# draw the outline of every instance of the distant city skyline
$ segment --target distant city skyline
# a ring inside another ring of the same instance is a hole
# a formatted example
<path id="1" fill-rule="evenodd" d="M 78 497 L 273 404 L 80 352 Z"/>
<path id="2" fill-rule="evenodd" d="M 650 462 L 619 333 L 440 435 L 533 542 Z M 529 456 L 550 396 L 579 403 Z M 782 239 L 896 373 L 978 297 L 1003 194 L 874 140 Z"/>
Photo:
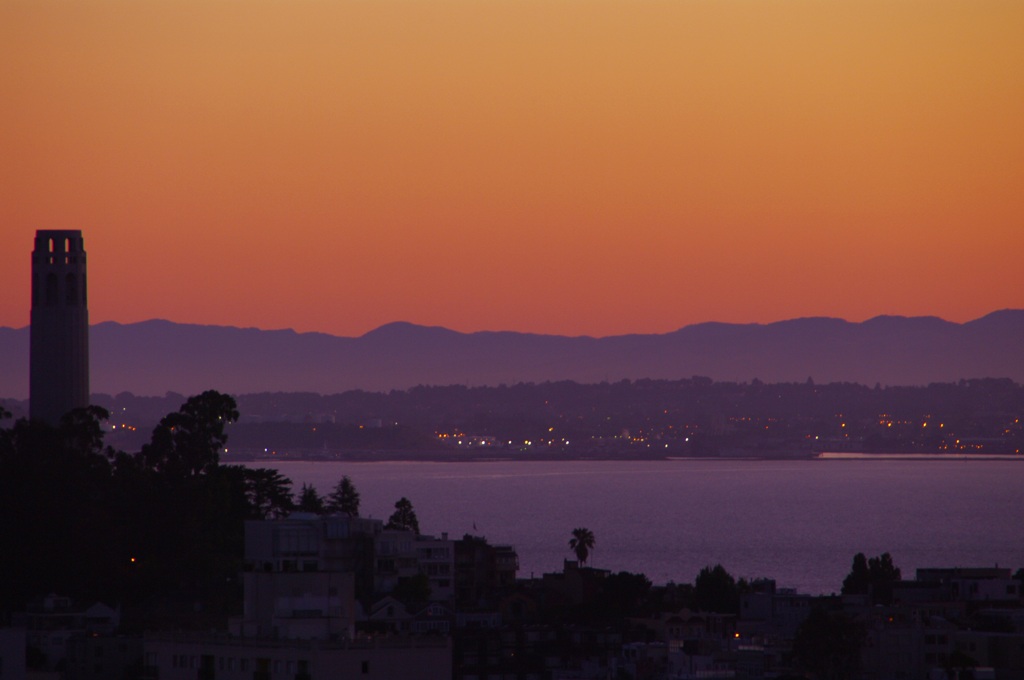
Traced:
<path id="1" fill-rule="evenodd" d="M 1024 120 L 1024 3 L 844 2 L 545 2 L 530 0 L 338 3 L 83 0 L 72 5 L 46 0 L 12 0 L 0 5 L 0 73 L 0 327 L 29 325 L 30 244 L 36 229 L 81 229 L 90 242 L 90 320 L 130 323 L 148 319 L 358 336 L 394 320 L 471 331 L 494 330 L 593 336 L 665 332 L 700 322 L 762 323 L 825 315 L 857 322 L 879 315 L 935 316 L 960 324 L 1004 308 L 1023 309 Z"/>

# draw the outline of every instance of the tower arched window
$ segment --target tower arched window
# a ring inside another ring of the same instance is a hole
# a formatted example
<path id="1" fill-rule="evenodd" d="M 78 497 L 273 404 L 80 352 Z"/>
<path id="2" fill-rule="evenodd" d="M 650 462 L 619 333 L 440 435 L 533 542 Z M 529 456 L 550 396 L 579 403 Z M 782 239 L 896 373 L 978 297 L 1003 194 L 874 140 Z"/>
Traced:
<path id="1" fill-rule="evenodd" d="M 47 274 L 46 280 L 45 303 L 48 306 L 56 305 L 58 302 L 58 279 L 56 274 L 51 272 L 52 273 Z"/>
<path id="2" fill-rule="evenodd" d="M 78 300 L 78 293 L 77 278 L 74 273 L 69 273 L 66 275 L 65 288 L 65 302 L 69 305 L 75 305 Z"/>

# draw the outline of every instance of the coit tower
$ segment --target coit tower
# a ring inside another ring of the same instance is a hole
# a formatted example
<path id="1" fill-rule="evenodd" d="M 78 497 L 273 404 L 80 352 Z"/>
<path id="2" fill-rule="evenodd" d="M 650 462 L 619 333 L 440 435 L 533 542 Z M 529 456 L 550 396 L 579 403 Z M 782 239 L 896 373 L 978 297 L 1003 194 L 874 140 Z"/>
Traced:
<path id="1" fill-rule="evenodd" d="M 32 260 L 30 344 L 30 393 L 29 414 L 31 419 L 56 425 L 64 414 L 73 409 L 89 406 L 89 369 L 86 258 L 81 230 L 38 230 L 36 234 Z"/>

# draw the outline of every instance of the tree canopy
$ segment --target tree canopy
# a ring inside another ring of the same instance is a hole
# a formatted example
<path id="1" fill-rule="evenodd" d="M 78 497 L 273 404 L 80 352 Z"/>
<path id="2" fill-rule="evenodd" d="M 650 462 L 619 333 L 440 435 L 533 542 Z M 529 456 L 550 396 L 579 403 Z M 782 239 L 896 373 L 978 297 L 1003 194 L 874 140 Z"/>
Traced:
<path id="1" fill-rule="evenodd" d="M 333 512 L 339 512 L 354 517 L 359 517 L 360 495 L 351 479 L 346 475 L 341 478 L 327 498 L 327 509 Z"/>
<path id="2" fill-rule="evenodd" d="M 297 511 L 316 514 L 325 514 L 326 510 L 326 505 L 324 500 L 313 485 L 303 483 L 301 489 L 296 507 Z"/>
<path id="3" fill-rule="evenodd" d="M 694 593 L 694 604 L 697 610 L 722 613 L 739 613 L 739 587 L 734 577 L 719 563 L 713 567 L 709 566 L 702 568 L 695 580 Z"/>
<path id="4" fill-rule="evenodd" d="M 402 496 L 395 504 L 395 510 L 390 517 L 384 529 L 410 531 L 419 535 L 420 530 L 417 516 L 410 501 L 406 498 Z"/>
<path id="5" fill-rule="evenodd" d="M 232 397 L 211 390 L 187 400 L 178 411 L 165 415 L 140 453 L 131 454 L 105 447 L 102 424 L 109 414 L 95 405 L 68 413 L 56 427 L 22 418 L 0 431 L 0 574 L 0 611 L 16 611 L 51 591 L 77 599 L 105 601 L 122 607 L 122 623 L 129 629 L 153 625 L 218 626 L 242 604 L 238 574 L 242 565 L 245 520 L 284 515 L 291 507 L 290 481 L 278 472 L 219 464 L 219 453 L 227 441 L 226 426 L 239 416 Z"/>
<path id="6" fill-rule="evenodd" d="M 262 519 L 279 518 L 288 514 L 294 507 L 291 491 L 292 481 L 276 470 L 267 468 L 244 468 L 245 474 L 245 492 L 250 507 L 253 511 L 254 519 Z"/>
<path id="7" fill-rule="evenodd" d="M 841 592 L 845 595 L 850 594 L 868 595 L 874 604 L 890 604 L 892 600 L 893 584 L 901 580 L 900 568 L 896 567 L 890 554 L 886 552 L 879 556 L 868 559 L 863 553 L 858 553 L 854 556 L 850 573 L 844 579 Z"/>
<path id="8" fill-rule="evenodd" d="M 237 420 L 239 416 L 235 400 L 230 396 L 210 390 L 196 396 L 190 397 L 179 410 L 164 417 L 153 431 L 151 442 L 142 447 L 142 457 L 149 467 L 178 476 L 195 476 L 213 469 L 219 464 L 219 453 L 227 441 L 225 426 Z"/>
<path id="9" fill-rule="evenodd" d="M 595 546 L 596 540 L 593 532 L 589 528 L 577 527 L 572 532 L 572 536 L 568 543 L 569 548 L 575 555 L 580 565 L 584 565 L 587 561 L 591 552 Z"/>

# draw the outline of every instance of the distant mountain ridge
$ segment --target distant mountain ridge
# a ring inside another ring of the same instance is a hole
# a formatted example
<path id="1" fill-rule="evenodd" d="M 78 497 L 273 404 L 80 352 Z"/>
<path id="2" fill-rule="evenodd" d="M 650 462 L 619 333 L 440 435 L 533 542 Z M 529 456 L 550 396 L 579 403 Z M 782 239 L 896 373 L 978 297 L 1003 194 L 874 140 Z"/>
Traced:
<path id="1" fill-rule="evenodd" d="M 961 325 L 934 317 L 879 316 L 857 324 L 834 318 L 801 318 L 767 324 L 701 323 L 663 334 L 614 336 L 601 338 L 553 336 L 508 331 L 467 333 L 400 322 L 387 324 L 356 338 L 293 331 L 181 324 L 159 319 L 130 324 L 106 322 L 92 326 L 90 335 L 92 392 L 115 394 L 126 391 L 141 395 L 161 395 L 169 391 L 190 394 L 211 388 L 238 394 L 275 391 L 333 393 L 354 389 L 381 391 L 424 385 L 468 384 L 489 385 L 566 380 L 593 382 L 648 378 L 680 379 L 700 375 L 716 380 L 782 382 L 805 381 L 897 385 L 920 385 L 994 376 L 1024 383 L 1024 310 L 1001 310 Z M 0 328 L 0 397 L 27 398 L 29 330 Z"/>

